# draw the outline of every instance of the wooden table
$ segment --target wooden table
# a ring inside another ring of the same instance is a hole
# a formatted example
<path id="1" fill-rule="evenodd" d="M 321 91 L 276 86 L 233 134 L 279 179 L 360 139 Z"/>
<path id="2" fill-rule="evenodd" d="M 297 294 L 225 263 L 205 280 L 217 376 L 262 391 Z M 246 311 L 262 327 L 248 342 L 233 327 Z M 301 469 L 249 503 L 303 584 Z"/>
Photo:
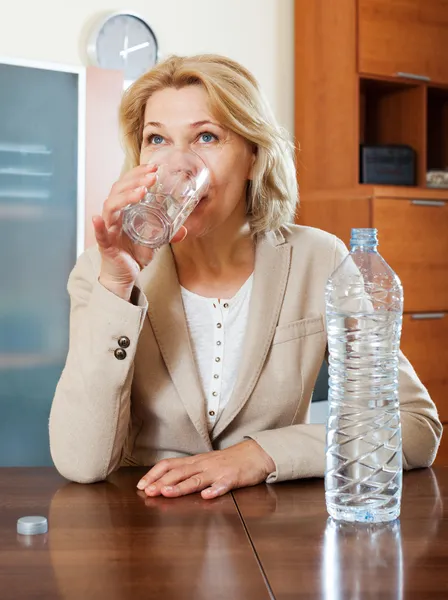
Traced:
<path id="1" fill-rule="evenodd" d="M 146 498 L 134 488 L 145 469 L 124 469 L 110 477 L 107 482 L 88 486 L 67 483 L 53 469 L 0 469 L 0 600 L 42 599 L 105 600 L 140 599 L 175 600 L 256 600 L 306 598 L 331 600 L 408 599 L 448 599 L 448 467 L 437 467 L 405 474 L 404 497 L 400 524 L 359 527 L 335 524 L 327 520 L 322 480 L 301 481 L 244 489 L 213 501 L 204 501 L 197 495 L 176 499 Z M 34 514 L 48 516 L 49 534 L 32 537 L 16 536 L 17 517 Z"/>
<path id="2" fill-rule="evenodd" d="M 124 469 L 110 477 L 107 482 L 93 485 L 80 485 L 66 482 L 51 469 L 0 469 L 0 600 L 40 599 L 89 600 L 203 600 L 245 600 L 252 599 L 269 600 L 270 596 L 232 496 L 227 495 L 210 503 L 197 496 L 189 496 L 177 499 L 147 498 L 135 489 L 136 483 L 147 469 Z M 18 517 L 33 514 L 48 516 L 49 534 L 24 538 L 16 535 L 16 522 Z"/>
<path id="3" fill-rule="evenodd" d="M 416 599 L 421 600 L 448 599 L 448 466 L 405 473 L 401 516 L 399 523 L 373 526 L 344 524 L 337 525 L 327 518 L 322 481 L 294 482 L 237 490 L 234 496 L 273 595 L 277 600 L 308 599 L 343 600 L 389 600 Z"/>

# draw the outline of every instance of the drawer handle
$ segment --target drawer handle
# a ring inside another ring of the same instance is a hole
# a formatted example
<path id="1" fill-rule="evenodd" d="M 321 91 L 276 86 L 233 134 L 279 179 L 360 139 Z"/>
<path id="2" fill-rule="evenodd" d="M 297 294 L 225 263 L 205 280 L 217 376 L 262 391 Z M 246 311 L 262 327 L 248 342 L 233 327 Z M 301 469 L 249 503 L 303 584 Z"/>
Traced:
<path id="1" fill-rule="evenodd" d="M 445 313 L 416 313 L 411 315 L 411 319 L 414 320 L 431 320 L 442 319 L 445 317 Z"/>
<path id="2" fill-rule="evenodd" d="M 433 207 L 443 207 L 446 205 L 446 201 L 428 200 L 421 199 L 419 200 L 411 200 L 411 204 L 418 206 Z"/>
<path id="3" fill-rule="evenodd" d="M 423 81 L 428 82 L 432 79 L 428 76 L 410 73 L 404 72 L 397 72 L 396 75 L 398 77 L 420 81 Z"/>

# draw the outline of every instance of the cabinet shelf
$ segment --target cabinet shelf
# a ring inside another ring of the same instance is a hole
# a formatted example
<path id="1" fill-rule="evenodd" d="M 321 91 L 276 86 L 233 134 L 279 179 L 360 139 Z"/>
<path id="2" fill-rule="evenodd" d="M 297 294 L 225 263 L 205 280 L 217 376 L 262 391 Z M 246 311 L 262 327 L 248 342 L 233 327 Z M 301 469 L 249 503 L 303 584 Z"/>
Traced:
<path id="1" fill-rule="evenodd" d="M 441 170 L 448 168 L 448 88 L 429 86 L 427 90 L 427 132 L 428 136 L 427 155 L 427 162 L 428 170 L 432 169 Z"/>
<path id="2" fill-rule="evenodd" d="M 416 153 L 416 184 L 422 188 L 426 187 L 426 175 L 428 170 L 443 170 L 448 168 L 448 87 L 412 82 L 406 82 L 360 77 L 360 83 L 359 134 L 360 144 L 405 144 L 411 146 Z M 441 192 L 447 194 L 448 188 L 430 188 Z"/>
<path id="3" fill-rule="evenodd" d="M 418 185 L 424 185 L 426 181 L 426 145 L 424 117 L 426 97 L 426 90 L 424 86 L 415 82 L 406 82 L 367 78 L 360 78 L 360 121 L 359 136 L 360 144 L 375 145 L 408 145 L 416 152 L 416 165 L 415 180 Z"/>
<path id="4" fill-rule="evenodd" d="M 425 186 L 392 186 L 382 185 L 361 184 L 354 190 L 356 194 L 360 190 L 372 197 L 390 197 L 394 198 L 434 200 L 448 201 L 448 189 L 442 188 L 433 188 Z"/>
<path id="5" fill-rule="evenodd" d="M 448 189 L 431 188 L 422 186 L 394 186 L 363 184 L 359 184 L 350 188 L 344 188 L 333 190 L 316 190 L 307 192 L 303 199 L 304 203 L 330 199 L 335 202 L 343 200 L 363 200 L 376 197 L 380 198 L 413 199 L 417 200 L 422 199 L 448 202 Z"/>

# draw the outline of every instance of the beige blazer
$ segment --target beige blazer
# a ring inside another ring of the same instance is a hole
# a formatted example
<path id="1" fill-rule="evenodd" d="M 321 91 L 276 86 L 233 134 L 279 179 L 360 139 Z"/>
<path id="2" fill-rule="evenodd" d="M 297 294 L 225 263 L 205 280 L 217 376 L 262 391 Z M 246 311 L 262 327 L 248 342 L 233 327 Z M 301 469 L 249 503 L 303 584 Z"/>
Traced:
<path id="1" fill-rule="evenodd" d="M 141 272 L 130 303 L 123 301 L 98 283 L 100 256 L 97 248 L 89 249 L 80 257 L 69 279 L 68 290 L 71 298 L 70 345 L 66 365 L 56 390 L 50 417 L 50 441 L 53 460 L 62 475 L 74 481 L 89 482 L 101 480 L 121 465 L 150 466 L 163 458 L 188 456 L 230 446 L 248 438 L 256 440 L 274 460 L 277 469 L 267 478 L 268 482 L 324 475 L 325 425 L 308 424 L 310 400 L 318 373 L 326 352 L 325 306 L 324 290 L 327 279 L 348 253 L 344 244 L 332 235 L 316 229 L 292 225 L 260 237 L 257 242 L 254 279 L 249 318 L 240 369 L 231 398 L 209 434 L 206 423 L 205 402 L 191 348 L 174 260 L 170 245 L 159 250 L 151 264 Z M 409 362 L 401 354 L 399 379 L 404 459 L 405 468 L 429 466 L 435 457 L 442 431 L 436 408 Z M 118 339 L 124 336 L 131 340 L 124 360 L 117 359 Z"/>

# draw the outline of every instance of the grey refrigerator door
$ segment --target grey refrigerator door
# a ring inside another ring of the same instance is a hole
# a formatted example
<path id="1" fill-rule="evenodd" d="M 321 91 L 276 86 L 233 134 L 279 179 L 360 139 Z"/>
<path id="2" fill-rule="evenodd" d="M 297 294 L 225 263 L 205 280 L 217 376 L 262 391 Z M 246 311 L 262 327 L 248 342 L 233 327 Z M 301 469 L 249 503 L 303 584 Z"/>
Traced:
<path id="1" fill-rule="evenodd" d="M 66 289 L 68 276 L 76 260 L 77 244 L 78 148 L 79 73 L 0 63 L 0 466 L 35 466 L 52 464 L 49 450 L 48 419 L 53 395 L 67 355 L 69 324 L 69 301 Z"/>

